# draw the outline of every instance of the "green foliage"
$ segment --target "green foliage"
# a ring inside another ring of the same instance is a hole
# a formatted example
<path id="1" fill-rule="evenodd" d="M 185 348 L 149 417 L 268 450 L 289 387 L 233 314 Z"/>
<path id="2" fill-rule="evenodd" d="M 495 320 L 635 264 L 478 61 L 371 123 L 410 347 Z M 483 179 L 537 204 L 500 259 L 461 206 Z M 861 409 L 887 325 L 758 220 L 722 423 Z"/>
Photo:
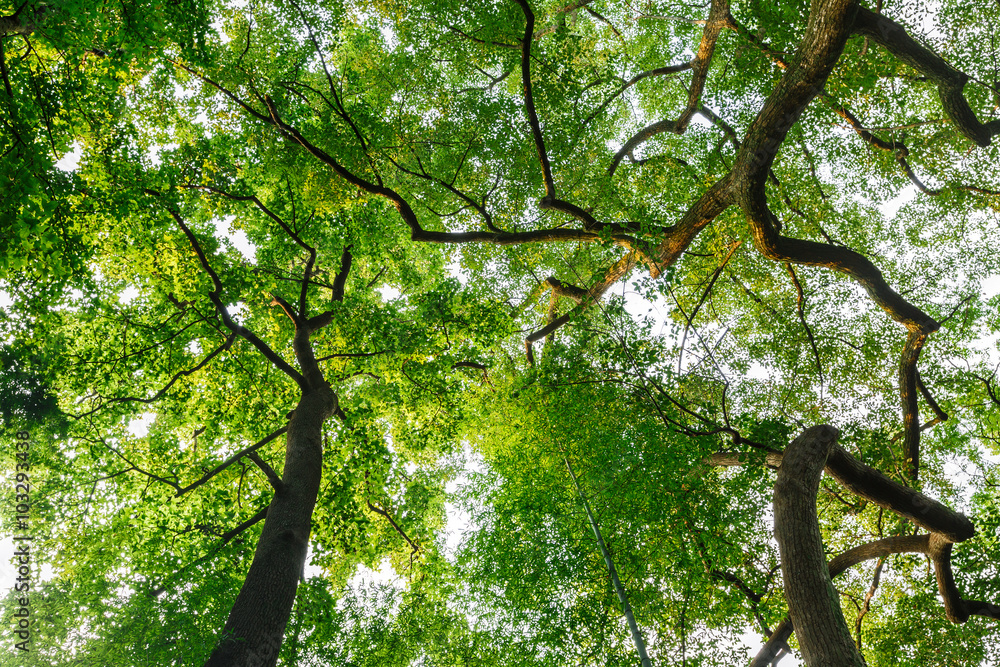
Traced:
<path id="1" fill-rule="evenodd" d="M 39 443 L 32 451 L 33 523 L 45 579 L 34 592 L 36 664 L 196 664 L 208 655 L 248 569 L 262 524 L 246 525 L 274 496 L 264 469 L 244 457 L 205 481 L 204 476 L 287 423 L 301 388 L 247 338 L 233 336 L 211 295 L 278 357 L 296 365 L 295 327 L 275 297 L 329 321 L 311 337 L 312 352 L 338 397 L 339 414 L 324 426 L 322 477 L 310 541 L 310 559 L 285 636 L 282 665 L 635 665 L 634 648 L 568 465 L 576 471 L 657 664 L 736 664 L 746 629 L 766 634 L 786 613 L 769 520 L 773 473 L 766 458 L 811 423 L 835 423 L 852 455 L 906 484 L 898 389 L 903 333 L 850 279 L 824 268 L 764 260 L 742 210 L 730 206 L 654 279 L 640 260 L 596 300 L 553 295 L 551 278 L 586 291 L 627 255 L 663 244 L 694 201 L 734 168 L 738 146 L 797 50 L 812 2 L 733 1 L 691 126 L 650 137 L 608 173 L 614 154 L 644 126 L 678 116 L 689 102 L 690 71 L 657 72 L 698 54 L 708 8 L 681 3 L 535 2 L 529 80 L 556 196 L 586 214 L 552 210 L 525 99 L 520 58 L 526 16 L 517 3 L 460 3 L 450 0 L 176 2 L 64 0 L 0 4 L 0 295 L 10 300 L 0 319 L 0 405 L 6 433 L 27 427 Z M 998 276 L 996 147 L 976 150 L 946 116 L 935 85 L 869 39 L 853 37 L 818 98 L 788 132 L 765 188 L 783 235 L 851 248 L 874 261 L 892 287 L 943 324 L 919 358 L 921 379 L 950 419 L 923 432 L 922 490 L 973 517 L 979 534 L 954 552 L 962 595 L 997 602 L 999 403 L 995 371 L 1000 298 L 985 291 Z M 996 660 L 995 628 L 986 621 L 947 625 L 923 560 L 893 555 L 857 632 L 869 664 L 981 664 Z M 887 3 L 882 9 L 925 43 L 970 77 L 964 93 L 981 121 L 995 120 L 998 6 L 947 0 L 931 7 Z M 831 554 L 911 527 L 826 481 L 817 500 Z M 874 575 L 865 565 L 838 580 L 851 628 Z M 906 142 L 906 154 L 878 149 L 854 132 L 840 107 L 881 140 Z M 280 436 L 256 451 L 280 476 L 285 447 Z M 570 323 L 534 342 L 529 364 L 523 340 L 566 312 Z M 938 195 L 912 196 L 901 160 Z M 395 586 L 358 583 L 379 570 L 396 575 Z M 715 453 L 733 454 L 743 465 L 712 468 Z M 939 416 L 921 398 L 920 423 Z"/>

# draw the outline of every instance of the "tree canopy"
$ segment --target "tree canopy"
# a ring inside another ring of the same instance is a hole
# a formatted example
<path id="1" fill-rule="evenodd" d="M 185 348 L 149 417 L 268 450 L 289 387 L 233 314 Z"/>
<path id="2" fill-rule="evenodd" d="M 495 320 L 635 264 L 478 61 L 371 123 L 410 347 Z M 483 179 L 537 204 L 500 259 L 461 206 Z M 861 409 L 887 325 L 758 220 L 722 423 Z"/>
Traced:
<path id="1" fill-rule="evenodd" d="M 30 665 L 470 665 L 770 665 L 792 652 L 811 665 L 980 665 L 998 661 L 1000 522 L 999 254 L 1000 5 L 950 0 L 928 5 L 850 0 L 573 1 L 269 0 L 100 3 L 93 0 L 0 1 L 0 253 L 2 405 L 6 443 L 31 433 L 30 454 L 3 446 L 4 469 L 30 480 L 30 527 L 5 500 L 3 533 L 32 535 Z M 764 645 L 753 659 L 740 642 L 750 632 Z M 7 613 L 26 604 L 11 590 Z"/>

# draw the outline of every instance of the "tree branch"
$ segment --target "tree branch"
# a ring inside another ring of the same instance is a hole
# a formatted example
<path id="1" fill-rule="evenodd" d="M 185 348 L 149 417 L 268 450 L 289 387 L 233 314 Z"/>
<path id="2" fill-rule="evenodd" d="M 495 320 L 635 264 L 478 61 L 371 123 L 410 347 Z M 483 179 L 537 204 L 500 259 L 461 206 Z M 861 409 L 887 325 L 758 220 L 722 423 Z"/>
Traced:
<path id="1" fill-rule="evenodd" d="M 269 464 L 268 464 L 254 451 L 250 451 L 245 455 L 258 466 L 263 471 L 272 487 L 276 493 L 281 493 L 284 488 L 284 484 L 280 478 Z"/>
<path id="2" fill-rule="evenodd" d="M 830 560 L 828 567 L 830 577 L 835 578 L 851 567 L 864 561 L 879 558 L 884 558 L 896 553 L 927 553 L 930 535 L 926 535 L 890 537 L 860 545 L 842 553 Z M 786 616 L 778 625 L 752 662 L 750 667 L 768 667 L 783 648 L 787 647 L 787 643 L 794 630 L 790 619 Z"/>
<path id="3" fill-rule="evenodd" d="M 149 398 L 131 397 L 119 397 L 105 398 L 109 403 L 128 402 L 138 402 L 146 404 L 152 403 L 158 400 L 182 377 L 188 376 L 203 368 L 217 355 L 230 348 L 235 340 L 237 334 L 233 332 L 228 336 L 224 343 L 210 353 L 198 364 L 192 368 L 180 371 L 173 375 L 169 381 L 153 396 Z M 72 415 L 76 420 L 85 417 L 103 408 L 108 403 L 103 403 L 93 409 L 80 415 Z"/>
<path id="4" fill-rule="evenodd" d="M 859 6 L 854 21 L 853 31 L 872 39 L 901 61 L 923 74 L 937 84 L 940 99 L 945 112 L 959 131 L 980 147 L 989 146 L 993 136 L 1000 134 L 1000 118 L 982 124 L 971 108 L 962 91 L 969 78 L 967 74 L 955 69 L 941 57 L 912 38 L 901 25 L 882 15 L 876 14 L 863 6 Z"/>
<path id="5" fill-rule="evenodd" d="M 350 251 L 352 246 L 348 245 L 343 249 L 341 260 L 340 269 L 335 277 L 331 293 L 331 302 L 339 302 L 343 301 L 347 279 L 352 263 L 352 255 Z"/>
<path id="6" fill-rule="evenodd" d="M 976 533 L 973 524 L 964 514 L 957 512 L 917 491 L 888 478 L 878 470 L 859 461 L 839 445 L 834 445 L 826 461 L 824 471 L 857 496 L 896 513 L 932 533 L 936 533 L 953 542 L 961 542 L 971 538 Z M 713 465 L 742 465 L 746 459 L 746 454 L 727 452 L 711 456 L 708 462 Z M 782 453 L 767 456 L 767 463 L 780 468 Z"/>
<path id="7" fill-rule="evenodd" d="M 877 563 L 870 588 L 866 595 L 861 609 L 856 619 L 855 626 L 855 642 L 859 653 L 862 649 L 861 631 L 863 619 L 870 609 L 870 603 L 878 587 L 883 567 L 886 561 L 883 556 Z"/>
<path id="8" fill-rule="evenodd" d="M 727 27 L 730 14 L 730 7 L 729 0 L 712 0 L 709 16 L 704 29 L 698 52 L 693 60 L 693 73 L 687 106 L 677 120 L 674 132 L 680 134 L 685 131 L 698 107 L 702 92 L 707 79 L 717 41 L 722 28 Z"/>
<path id="9" fill-rule="evenodd" d="M 214 287 L 209 297 L 222 317 L 223 322 L 228 329 L 246 339 L 266 358 L 277 368 L 282 371 L 296 382 L 304 392 L 307 388 L 304 377 L 291 366 L 250 330 L 234 322 L 221 298 L 222 284 L 218 275 L 212 268 L 203 249 L 195 236 L 177 212 L 167 206 L 168 212 L 189 240 L 203 268 L 211 279 Z M 146 189 L 148 193 L 159 196 L 158 192 Z"/>
<path id="10" fill-rule="evenodd" d="M 904 454 L 910 476 L 915 482 L 919 475 L 920 441 L 921 428 L 917 401 L 918 394 L 916 386 L 918 373 L 916 367 L 919 356 L 927 337 L 925 334 L 910 331 L 901 356 L 899 367 L 899 389 L 903 415 L 904 447 Z"/>
<path id="11" fill-rule="evenodd" d="M 677 121 L 666 119 L 648 125 L 631 137 L 613 157 L 610 165 L 608 169 L 608 178 L 614 177 L 613 176 L 623 158 L 631 154 L 640 145 L 651 138 L 659 134 L 666 132 L 677 132 Z"/>
<path id="12" fill-rule="evenodd" d="M 531 48 L 534 32 L 535 16 L 526 0 L 514 0 L 521 9 L 525 19 L 525 29 L 521 44 L 521 68 L 525 110 L 532 133 L 542 171 L 546 197 L 554 200 L 556 193 L 549 158 L 545 147 L 544 140 L 534 103 L 531 81 Z"/>
<path id="13" fill-rule="evenodd" d="M 174 581 L 187 571 L 212 557 L 223 547 L 236 537 L 265 518 L 269 508 L 265 506 L 252 517 L 243 522 L 229 531 L 221 535 L 221 541 L 213 548 L 208 553 L 176 571 L 167 583 L 166 581 L 158 587 L 149 591 L 148 595 L 152 597 L 157 597 L 166 591 L 170 581 Z"/>
<path id="14" fill-rule="evenodd" d="M 270 434 L 256 443 L 234 454 L 197 480 L 182 488 L 178 488 L 177 493 L 174 495 L 178 497 L 204 484 L 214 477 L 245 456 L 259 449 L 288 431 L 287 425 Z"/>
<path id="15" fill-rule="evenodd" d="M 802 286 L 793 268 L 791 263 L 786 263 L 786 267 L 796 289 L 797 293 L 797 310 L 799 318 L 807 334 L 812 349 L 819 374 L 821 387 L 824 383 L 824 374 L 820 356 L 813 333 L 805 318 L 804 307 L 804 295 Z"/>
<path id="16" fill-rule="evenodd" d="M 420 547 L 412 541 L 387 511 L 380 508 L 372 504 L 370 500 L 366 499 L 367 506 L 372 511 L 384 517 L 391 525 L 394 529 L 409 545 L 411 549 L 411 553 L 415 554 L 420 551 Z"/>

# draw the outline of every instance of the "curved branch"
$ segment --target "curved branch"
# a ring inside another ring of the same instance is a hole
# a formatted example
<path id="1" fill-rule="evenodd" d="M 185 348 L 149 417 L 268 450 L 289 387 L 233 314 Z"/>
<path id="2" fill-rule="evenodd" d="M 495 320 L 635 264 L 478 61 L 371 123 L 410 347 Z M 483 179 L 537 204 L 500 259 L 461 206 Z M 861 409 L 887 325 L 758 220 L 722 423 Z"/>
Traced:
<path id="1" fill-rule="evenodd" d="M 420 172 L 413 171 L 404 167 L 390 157 L 389 159 L 400 171 L 419 178 L 440 184 L 450 192 L 464 201 L 479 213 L 490 232 L 501 234 L 505 232 L 495 226 L 491 215 L 486 207 L 486 199 L 488 195 L 483 197 L 482 203 L 478 202 L 462 191 L 454 186 L 454 180 L 457 179 L 461 166 L 456 172 L 455 177 L 450 183 L 440 178 L 431 176 L 424 170 L 418 155 L 416 157 L 421 169 Z M 469 146 L 471 149 L 471 142 Z"/>
<path id="2" fill-rule="evenodd" d="M 640 145 L 646 141 L 659 134 L 666 132 L 678 132 L 678 121 L 666 119 L 650 124 L 642 129 L 630 138 L 614 156 L 608 170 L 608 178 L 613 177 L 620 163 L 625 157 L 629 155 Z"/>
<path id="3" fill-rule="evenodd" d="M 340 268 L 339 272 L 336 274 L 331 291 L 331 302 L 343 302 L 347 278 L 352 265 L 352 258 L 351 250 L 352 246 L 348 245 L 344 249 L 342 253 Z"/>
<path id="4" fill-rule="evenodd" d="M 944 411 L 941 408 L 928 389 L 924 384 L 919 372 L 917 370 L 915 379 L 917 388 L 936 416 L 936 418 L 931 425 L 949 420 L 949 415 Z M 923 428 L 927 428 L 926 424 Z"/>
<path id="5" fill-rule="evenodd" d="M 838 445 L 834 445 L 825 463 L 825 471 L 851 492 L 879 506 L 899 514 L 913 523 L 931 532 L 940 534 L 952 542 L 961 542 L 971 538 L 976 533 L 973 524 L 964 514 L 957 512 L 919 492 L 890 479 L 874 468 L 859 461 Z M 726 452 L 711 456 L 708 461 L 712 465 L 740 465 L 745 463 L 746 455 L 738 452 Z M 766 463 L 780 468 L 782 453 L 767 456 Z"/>
<path id="6" fill-rule="evenodd" d="M 294 242 L 312 255 L 316 252 L 315 248 L 304 242 L 301 238 L 281 217 L 276 214 L 268 207 L 255 195 L 237 195 L 214 186 L 188 184 L 181 187 L 206 191 L 223 196 L 231 200 L 243 202 L 247 201 L 251 202 L 262 212 L 276 222 L 279 226 Z"/>
<path id="7" fill-rule="evenodd" d="M 372 504 L 371 501 L 366 499 L 367 506 L 372 511 L 386 518 L 397 533 L 409 544 L 412 553 L 416 554 L 420 551 L 420 547 L 412 541 L 387 511 L 380 508 Z"/>
<path id="8" fill-rule="evenodd" d="M 288 431 L 287 425 L 270 434 L 256 443 L 234 454 L 197 480 L 186 486 L 178 489 L 175 495 L 179 497 L 204 484 L 230 466 L 238 461 L 243 457 L 254 452 Z"/>
<path id="9" fill-rule="evenodd" d="M 272 294 L 272 299 L 271 306 L 279 306 L 290 320 L 294 323 L 297 329 L 302 324 L 303 320 L 295 310 L 280 296 Z"/>
<path id="10" fill-rule="evenodd" d="M 799 318 L 807 334 L 812 349 L 819 374 L 821 387 L 824 382 L 824 372 L 815 338 L 812 331 L 805 318 L 804 304 L 805 300 L 803 288 L 793 268 L 791 263 L 786 263 L 786 268 L 792 280 L 797 292 L 797 310 Z"/>
<path id="11" fill-rule="evenodd" d="M 600 224 L 587 212 L 573 204 L 557 198 L 550 160 L 545 145 L 544 138 L 535 106 L 531 81 L 531 45 L 534 33 L 535 18 L 527 0 L 515 0 L 525 16 L 526 24 L 521 46 L 521 68 L 525 110 L 536 148 L 542 173 L 545 190 L 545 195 L 539 203 L 539 208 L 543 210 L 558 210 L 582 221 L 587 230 L 598 228 Z"/>
<path id="12" fill-rule="evenodd" d="M 726 121 L 709 108 L 703 104 L 699 103 L 697 110 L 698 113 L 722 130 L 733 145 L 735 149 L 739 150 L 740 146 L 739 137 L 735 129 Z"/>
<path id="13" fill-rule="evenodd" d="M 578 304 L 583 302 L 590 295 L 589 291 L 574 285 L 566 284 L 554 277 L 549 277 L 543 284 L 550 287 L 554 295 L 570 298 Z"/>
<path id="14" fill-rule="evenodd" d="M 643 79 L 654 76 L 662 76 L 682 72 L 691 69 L 694 65 L 694 60 L 676 65 L 671 65 L 646 71 L 636 75 L 631 78 L 623 84 L 600 105 L 581 123 L 581 127 L 585 127 L 616 98 L 628 89 Z"/>
<path id="15" fill-rule="evenodd" d="M 873 40 L 903 62 L 926 76 L 937 84 L 940 99 L 945 112 L 962 134 L 981 147 L 989 146 L 993 137 L 1000 133 L 1000 118 L 984 123 L 980 121 L 964 96 L 963 89 L 969 79 L 968 75 L 954 68 L 938 55 L 912 38 L 903 26 L 886 17 L 859 5 L 852 30 Z"/>
<path id="16" fill-rule="evenodd" d="M 203 368 L 217 355 L 231 347 L 236 338 L 237 333 L 233 332 L 221 345 L 206 356 L 202 361 L 192 368 L 180 371 L 173 375 L 167 383 L 153 396 L 149 398 L 131 397 L 116 397 L 103 399 L 109 403 L 128 402 L 138 402 L 146 404 L 153 403 L 159 399 L 182 377 L 188 376 Z M 77 419 L 88 416 L 103 408 L 108 403 L 103 403 L 94 409 L 80 415 L 71 415 Z"/>
<path id="17" fill-rule="evenodd" d="M 280 493 L 284 488 L 284 484 L 281 479 L 270 465 L 263 460 L 255 451 L 249 451 L 245 456 L 255 463 L 264 473 L 275 492 Z"/>
<path id="18" fill-rule="evenodd" d="M 558 228 L 525 232 L 441 232 L 424 230 L 410 204 L 397 192 L 391 188 L 365 180 L 344 167 L 333 157 L 306 139 L 298 130 L 282 121 L 272 100 L 265 98 L 271 113 L 270 121 L 285 137 L 301 146 L 314 157 L 330 167 L 347 182 L 363 191 L 388 199 L 395 207 L 411 231 L 411 240 L 421 242 L 462 244 L 467 243 L 488 243 L 498 245 L 509 245 L 538 242 L 565 242 L 570 241 L 597 242 L 605 238 L 597 231 Z M 572 205 L 557 199 L 543 200 L 548 208 L 564 211 L 587 220 L 593 220 L 589 215 Z M 616 233 L 611 235 L 612 242 L 629 247 L 636 242 L 630 235 Z"/>
<path id="19" fill-rule="evenodd" d="M 697 55 L 688 63 L 667 69 L 671 72 L 692 68 L 693 74 L 687 105 L 676 120 L 665 119 L 649 125 L 638 132 L 626 142 L 613 158 L 608 170 L 608 178 L 612 177 L 624 157 L 630 155 L 641 144 L 660 133 L 667 132 L 683 135 L 695 113 L 699 111 L 701 95 L 705 85 L 717 41 L 722 29 L 731 25 L 729 0 L 712 0 L 709 16 L 704 28 Z M 627 82 L 615 95 L 615 97 L 636 81 Z M 597 110 L 606 107 L 608 101 Z"/>
<path id="20" fill-rule="evenodd" d="M 308 388 L 302 375 L 291 366 L 250 330 L 233 321 L 225 305 L 221 300 L 222 284 L 218 275 L 211 266 L 203 249 L 195 236 L 177 212 L 167 206 L 168 212 L 189 240 L 203 268 L 212 280 L 214 289 L 209 293 L 209 297 L 222 317 L 223 322 L 228 329 L 246 339 L 266 358 L 276 367 L 294 380 L 304 391 Z M 149 194 L 159 195 L 156 191 L 147 190 Z"/>
<path id="21" fill-rule="evenodd" d="M 881 150 L 893 152 L 896 160 L 912 183 L 923 193 L 934 196 L 938 195 L 943 191 L 939 189 L 930 189 L 918 178 L 906 159 L 909 154 L 909 150 L 903 141 L 886 141 L 873 134 L 865 128 L 858 118 L 851 113 L 847 108 L 833 100 L 831 96 L 824 91 L 821 96 L 836 113 L 845 119 L 859 137 L 868 144 Z"/>
<path id="22" fill-rule="evenodd" d="M 638 251 L 632 250 L 610 267 L 606 271 L 603 277 L 586 290 L 588 297 L 580 300 L 579 305 L 564 315 L 557 318 L 544 327 L 526 337 L 525 342 L 530 354 L 530 344 L 542 339 L 570 321 L 572 317 L 581 312 L 600 299 L 609 288 L 624 276 L 639 263 L 641 256 Z"/>
<path id="23" fill-rule="evenodd" d="M 764 256 L 773 260 L 826 267 L 849 275 L 865 288 L 874 301 L 894 319 L 912 330 L 930 333 L 939 327 L 938 323 L 904 299 L 888 286 L 879 270 L 864 255 L 850 249 L 781 236 L 775 217 L 768 207 L 765 186 L 775 157 L 789 131 L 810 101 L 822 92 L 822 87 L 840 56 L 851 30 L 856 4 L 848 0 L 818 0 L 813 5 L 799 53 L 808 53 L 811 57 L 798 59 L 786 70 L 751 126 L 736 159 L 733 174 L 739 182 L 737 201 L 747 215 L 755 245 Z"/>
<path id="24" fill-rule="evenodd" d="M 741 202 L 747 215 L 755 245 L 759 252 L 768 259 L 828 268 L 848 275 L 861 285 L 876 304 L 886 311 L 891 318 L 907 327 L 911 331 L 925 335 L 938 329 L 939 325 L 934 319 L 906 300 L 888 285 L 879 269 L 869 260 L 859 253 L 848 248 L 783 236 L 776 230 L 774 217 L 767 205 L 762 187 L 759 192 Z"/>
<path id="25" fill-rule="evenodd" d="M 525 343 L 529 357 L 531 345 L 567 323 L 575 316 L 600 299 L 608 289 L 636 266 L 642 259 L 646 260 L 651 278 L 658 278 L 664 270 L 676 261 L 699 233 L 730 205 L 731 176 L 726 176 L 718 181 L 693 204 L 677 224 L 666 229 L 664 240 L 655 248 L 644 255 L 633 249 L 607 270 L 602 279 L 587 288 L 588 298 L 581 301 L 578 306 L 527 337 Z"/>
<path id="26" fill-rule="evenodd" d="M 698 107 L 702 92 L 704 88 L 719 35 L 722 29 L 728 26 L 730 14 L 730 7 L 729 0 L 712 0 L 709 16 L 704 29 L 698 52 L 693 60 L 693 75 L 689 95 L 688 105 L 677 120 L 675 131 L 679 134 L 685 131 Z"/>
<path id="27" fill-rule="evenodd" d="M 220 92 L 226 97 L 239 105 L 252 116 L 264 122 L 271 122 L 268 117 L 255 109 L 231 91 L 214 80 L 182 63 L 165 56 L 163 56 L 166 61 L 196 77 L 202 81 L 208 84 Z"/>
<path id="28" fill-rule="evenodd" d="M 713 569 L 710 573 L 712 577 L 732 584 L 739 590 L 754 604 L 758 603 L 762 600 L 763 595 L 754 591 L 741 579 L 737 576 L 727 571 Z"/>
<path id="29" fill-rule="evenodd" d="M 546 194 L 547 198 L 555 198 L 556 194 L 549 158 L 545 146 L 543 136 L 534 103 L 531 81 L 531 45 L 534 33 L 535 16 L 526 0 L 514 0 L 522 10 L 526 21 L 524 36 L 521 43 L 521 68 L 525 110 L 532 133 L 542 171 Z"/>
<path id="30" fill-rule="evenodd" d="M 941 193 L 941 189 L 929 189 L 924 184 L 915 174 L 906 159 L 909 153 L 905 144 L 901 141 L 886 141 L 873 134 L 844 106 L 838 102 L 828 93 L 824 90 L 820 90 L 819 97 L 832 109 L 845 120 L 864 141 L 875 148 L 888 151 L 894 151 L 896 159 L 909 179 L 919 190 L 929 195 L 937 195 Z M 780 69 L 787 70 L 789 66 L 780 53 L 763 43 L 744 26 L 740 24 L 730 15 L 727 27 L 735 31 L 760 50 L 771 58 Z M 964 189 L 975 189 L 975 187 L 957 186 Z"/>
<path id="31" fill-rule="evenodd" d="M 842 553 L 829 562 L 830 577 L 835 577 L 858 563 L 876 558 L 884 559 L 891 555 L 901 553 L 920 553 L 928 555 L 934 564 L 936 578 L 945 609 L 946 618 L 955 623 L 964 623 L 972 614 L 993 618 L 1000 618 L 1000 605 L 977 600 L 962 599 L 955 583 L 951 568 L 950 560 L 953 543 L 945 537 L 937 534 L 925 534 L 912 536 L 896 536 L 864 544 Z M 789 639 L 793 631 L 793 625 L 787 616 L 777 627 L 756 656 L 750 667 L 767 667 Z"/>
<path id="32" fill-rule="evenodd" d="M 946 616 L 951 622 L 960 624 L 966 622 L 973 611 L 978 615 L 1000 618 L 1000 606 L 993 605 L 977 601 L 966 601 L 961 597 L 955 582 L 951 566 L 952 541 L 941 535 L 933 535 L 927 552 L 935 566 L 936 579 L 945 609 Z"/>
<path id="33" fill-rule="evenodd" d="M 861 632 L 863 619 L 870 609 L 870 605 L 871 601 L 874 596 L 879 584 L 883 568 L 886 560 L 882 557 L 877 563 L 873 577 L 872 582 L 863 602 L 863 606 L 859 611 L 855 624 L 856 645 L 859 651 L 861 650 Z"/>
<path id="34" fill-rule="evenodd" d="M 913 184 L 923 193 L 930 196 L 936 196 L 942 194 L 942 189 L 932 189 L 927 187 L 917 176 L 910 166 L 906 158 L 906 154 L 902 151 L 896 151 L 895 158 L 900 165 L 904 172 Z"/>
<path id="35" fill-rule="evenodd" d="M 903 516 L 915 524 L 931 532 L 942 534 L 954 543 L 964 541 L 975 535 L 975 529 L 971 521 L 963 515 L 913 489 L 904 486 L 890 479 L 875 469 L 860 462 L 838 445 L 831 454 L 827 462 L 827 471 L 839 482 L 855 494 Z"/>

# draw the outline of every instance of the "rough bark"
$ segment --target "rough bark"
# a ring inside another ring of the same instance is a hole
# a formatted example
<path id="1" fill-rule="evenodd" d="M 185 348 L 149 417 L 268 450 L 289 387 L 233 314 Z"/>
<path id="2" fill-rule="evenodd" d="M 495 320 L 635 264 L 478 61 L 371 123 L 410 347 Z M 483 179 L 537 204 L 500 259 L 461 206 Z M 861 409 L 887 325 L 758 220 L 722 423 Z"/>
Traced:
<path id="1" fill-rule="evenodd" d="M 781 236 L 775 217 L 768 207 L 765 186 L 775 157 L 787 134 L 811 100 L 820 94 L 850 35 L 857 5 L 851 0 L 815 0 L 812 4 L 808 24 L 795 61 L 786 71 L 751 126 L 738 154 L 733 170 L 736 202 L 746 213 L 754 243 L 759 252 L 769 259 L 830 268 L 854 278 L 891 317 L 911 330 L 927 333 L 937 330 L 938 323 L 903 298 L 886 283 L 880 271 L 867 258 L 848 248 Z"/>
<path id="2" fill-rule="evenodd" d="M 1000 618 L 1000 605 L 983 601 L 965 599 L 961 597 L 952 573 L 951 562 L 952 542 L 942 535 L 931 535 L 927 553 L 934 564 L 936 578 L 945 609 L 946 616 L 951 622 L 960 624 L 966 622 L 972 614 L 993 618 Z"/>
<path id="3" fill-rule="evenodd" d="M 873 468 L 862 463 L 838 446 L 834 448 L 827 462 L 827 471 L 850 491 L 880 506 L 898 513 L 928 531 L 941 534 L 952 542 L 960 542 L 970 538 L 976 533 L 972 522 L 963 515 L 913 489 L 904 486 L 892 480 Z"/>
<path id="4" fill-rule="evenodd" d="M 806 656 L 803 636 L 819 629 L 823 647 L 839 651 L 839 643 L 827 621 L 815 614 L 824 611 L 808 605 L 809 599 L 820 603 L 828 593 L 820 584 L 831 579 L 857 563 L 898 553 L 925 553 L 931 558 L 947 618 L 954 623 L 963 623 L 973 614 L 1000 619 L 1000 605 L 962 598 L 954 579 L 951 567 L 952 544 L 971 538 L 975 532 L 973 524 L 964 516 L 914 490 L 892 481 L 876 470 L 859 462 L 836 443 L 837 431 L 831 427 L 819 426 L 808 429 L 787 448 L 783 455 L 771 457 L 769 462 L 781 465 L 775 489 L 775 532 L 781 552 L 789 614 L 778 626 L 752 662 L 750 667 L 766 667 L 786 644 L 796 624 L 796 613 L 806 612 L 798 621 L 800 645 L 810 667 L 815 664 Z M 856 547 L 830 560 L 826 578 L 816 576 L 817 552 L 822 559 L 822 545 L 815 510 L 815 493 L 818 489 L 819 473 L 816 467 L 823 468 L 852 492 L 901 515 L 932 532 L 926 535 L 890 537 Z M 717 465 L 737 465 L 742 463 L 737 455 L 725 453 L 712 456 L 710 463 Z M 843 622 L 838 600 L 834 594 L 832 600 Z M 818 661 L 816 665 L 855 664 Z M 793 611 L 792 592 L 797 592 L 796 611 Z M 803 500 L 810 491 L 809 502 Z"/>
<path id="5" fill-rule="evenodd" d="M 311 334 L 326 325 L 331 317 L 329 311 L 309 319 L 305 309 L 305 299 L 299 312 L 278 296 L 274 296 L 274 303 L 280 305 L 295 325 L 293 348 L 301 373 L 290 373 L 302 390 L 301 398 L 290 417 L 287 429 L 285 460 L 280 483 L 276 484 L 252 563 L 215 648 L 205 667 L 272 667 L 276 665 L 285 630 L 295 598 L 298 583 L 303 574 L 312 519 L 321 480 L 323 451 L 322 424 L 338 410 L 338 399 L 323 375 L 310 342 Z M 220 301 L 221 283 L 212 270 L 189 230 L 185 227 L 215 285 L 212 297 L 230 329 L 239 330 L 244 337 L 259 341 L 252 333 L 232 322 Z M 302 280 L 304 290 L 309 281 L 315 251 L 307 247 L 311 253 Z M 262 342 L 255 345 L 270 359 L 277 355 Z M 349 263 L 345 260 L 341 262 L 345 280 Z"/>
<path id="6" fill-rule="evenodd" d="M 905 517 L 918 526 L 942 536 L 952 542 L 966 541 L 976 533 L 971 521 L 962 514 L 923 494 L 890 479 L 874 468 L 859 461 L 838 445 L 834 445 L 825 464 L 826 472 L 854 494 Z M 713 465 L 731 466 L 744 464 L 747 454 L 725 452 L 712 455 L 707 462 Z M 769 453 L 766 460 L 768 465 L 782 467 L 786 450 L 785 454 Z"/>
<path id="7" fill-rule="evenodd" d="M 21 11 L 25 8 L 22 4 L 22 8 L 13 14 L 5 16 L 0 16 L 0 36 L 11 35 L 30 35 L 34 30 L 36 26 L 36 21 L 40 19 L 46 13 L 45 9 L 35 9 L 31 16 L 20 17 Z"/>
<path id="8" fill-rule="evenodd" d="M 745 453 L 731 452 L 720 452 L 711 455 L 705 462 L 711 466 L 729 467 L 742 465 L 748 462 L 750 455 Z M 775 468 L 780 467 L 782 459 L 782 453 L 768 452 L 765 458 L 766 465 Z"/>
<path id="9" fill-rule="evenodd" d="M 809 428 L 787 447 L 776 482 L 774 494 L 775 534 L 781 554 L 785 595 L 792 623 L 798 628 L 798 639 L 803 658 L 809 667 L 832 667 L 861 666 L 865 664 L 854 643 L 840 607 L 839 597 L 832 583 L 825 556 L 817 517 L 815 499 L 825 462 L 836 442 L 839 432 L 831 426 L 822 425 Z"/>
<path id="10" fill-rule="evenodd" d="M 220 641 L 205 667 L 270 667 L 275 665 L 306 558 L 311 519 L 319 488 L 322 462 L 322 424 L 336 410 L 337 398 L 329 386 L 319 386 L 304 394 L 296 407 L 289 424 L 281 489 L 272 499 L 252 564 L 222 632 Z"/>
<path id="11" fill-rule="evenodd" d="M 882 558 L 898 553 L 926 553 L 929 545 L 930 535 L 900 536 L 881 539 L 858 546 L 840 554 L 831 560 L 828 566 L 831 579 L 839 575 L 851 567 L 867 560 Z M 791 620 L 786 616 L 776 627 L 767 641 L 751 662 L 750 667 L 768 667 L 783 649 L 785 649 L 794 630 Z"/>

